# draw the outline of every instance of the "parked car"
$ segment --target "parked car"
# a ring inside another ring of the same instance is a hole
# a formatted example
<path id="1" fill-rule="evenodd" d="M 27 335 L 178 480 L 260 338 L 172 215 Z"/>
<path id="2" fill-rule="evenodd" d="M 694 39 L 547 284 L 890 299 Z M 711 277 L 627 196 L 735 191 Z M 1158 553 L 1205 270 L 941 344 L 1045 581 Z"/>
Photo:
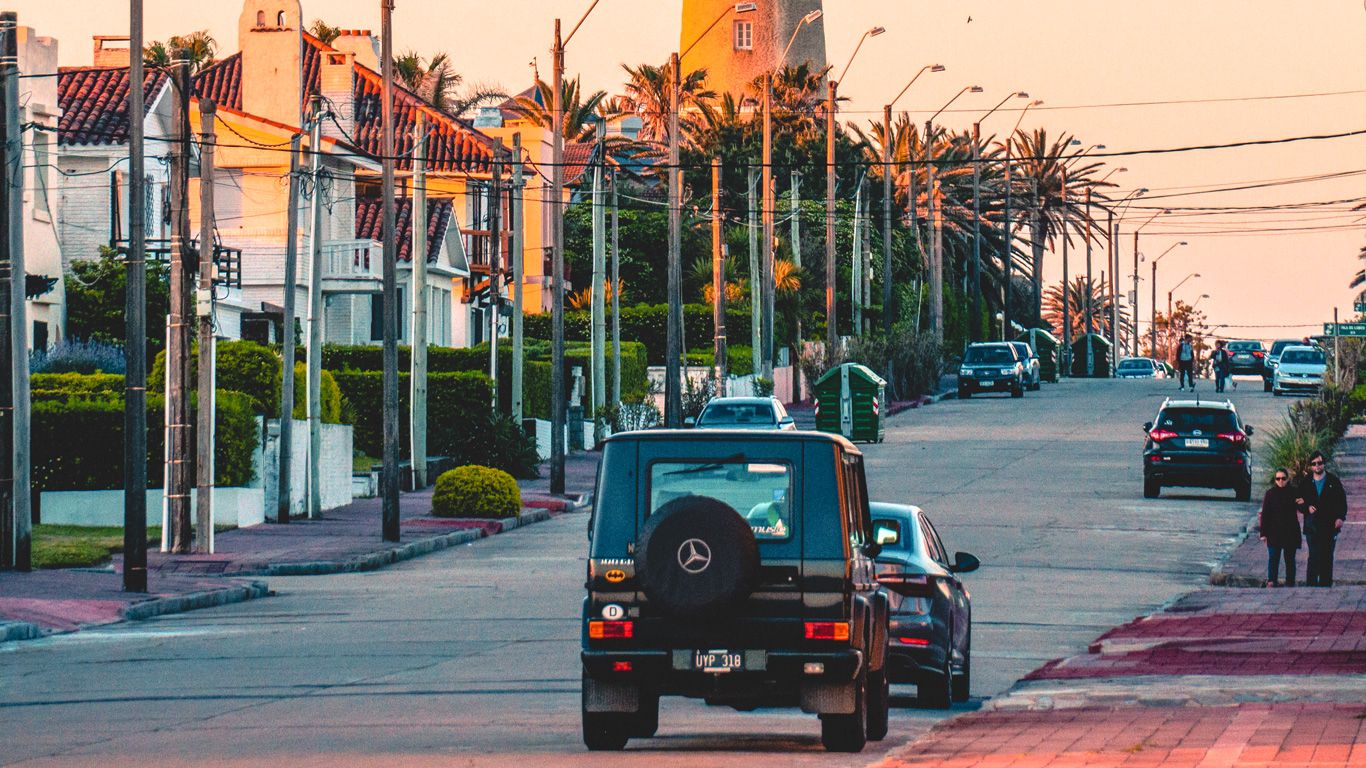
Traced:
<path id="1" fill-rule="evenodd" d="M 1272 390 L 1277 397 L 1291 391 L 1314 392 L 1321 389 L 1326 371 L 1326 356 L 1321 348 L 1297 345 L 1285 347 L 1281 352 L 1278 363 L 1273 375 Z"/>
<path id="2" fill-rule="evenodd" d="M 1157 498 L 1164 486 L 1180 486 L 1234 489 L 1237 500 L 1246 501 L 1251 497 L 1252 458 L 1251 439 L 1254 427 L 1242 423 L 1232 402 L 1197 400 L 1164 400 L 1154 421 L 1143 424 L 1146 439 L 1143 455 L 1144 498 Z"/>
<path id="3" fill-rule="evenodd" d="M 1231 356 L 1231 375 L 1237 375 L 1244 374 L 1263 375 L 1265 368 L 1265 359 L 1266 353 L 1260 341 L 1246 340 L 1228 341 L 1227 348 Z"/>
<path id="4" fill-rule="evenodd" d="M 1007 343 L 1014 347 L 1024 366 L 1026 388 L 1037 392 L 1041 387 L 1041 363 L 1033 347 L 1027 342 L 1016 341 Z"/>
<path id="5" fill-rule="evenodd" d="M 1013 398 L 1023 397 L 1025 389 L 1024 365 L 1014 346 L 1007 342 L 971 343 L 964 354 L 958 374 L 958 398 L 966 399 L 978 392 L 1009 392 Z"/>
<path id="6" fill-rule="evenodd" d="M 980 563 L 974 555 L 958 551 L 951 560 L 932 522 L 919 507 L 899 504 L 873 503 L 871 507 L 875 540 L 883 547 L 877 558 L 879 582 L 888 588 L 891 610 L 888 656 L 888 666 L 891 682 L 916 684 L 919 704 L 934 708 L 948 708 L 952 702 L 967 701 L 970 696 L 971 674 L 971 595 L 959 576 L 977 569 Z"/>
<path id="7" fill-rule="evenodd" d="M 1151 358 L 1141 357 L 1131 357 L 1120 360 L 1116 368 L 1116 377 L 1121 378 L 1160 378 L 1165 377 L 1165 372 L 1159 363 Z"/>
<path id="8" fill-rule="evenodd" d="M 1305 340 L 1295 339 L 1278 339 L 1273 342 L 1264 359 L 1263 379 L 1264 383 L 1264 391 L 1269 392 L 1273 391 L 1273 376 L 1278 363 L 1281 352 L 1288 346 L 1295 346 L 1306 345 Z"/>
<path id="9" fill-rule="evenodd" d="M 717 397 L 709 401 L 695 421 L 695 426 L 704 429 L 781 430 L 796 430 L 795 422 L 778 399 L 771 397 Z"/>
<path id="10" fill-rule="evenodd" d="M 875 543 L 861 452 L 845 438 L 827 433 L 700 430 L 651 430 L 619 433 L 605 440 L 589 529 L 585 598 L 581 601 L 582 738 L 590 750 L 621 750 L 631 738 L 651 738 L 658 728 L 660 696 L 683 696 L 746 711 L 763 706 L 797 707 L 820 716 L 822 744 L 830 751 L 856 752 L 887 735 L 889 698 L 887 667 L 889 596 L 877 581 L 875 559 L 881 548 Z"/>

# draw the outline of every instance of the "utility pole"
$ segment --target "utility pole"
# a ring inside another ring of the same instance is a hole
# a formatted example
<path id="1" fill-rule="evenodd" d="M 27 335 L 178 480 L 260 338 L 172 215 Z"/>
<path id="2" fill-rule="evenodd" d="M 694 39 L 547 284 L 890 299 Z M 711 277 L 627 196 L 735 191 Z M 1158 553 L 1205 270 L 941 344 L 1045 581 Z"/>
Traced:
<path id="1" fill-rule="evenodd" d="M 827 327 L 826 340 L 826 359 L 830 360 L 835 353 L 838 340 L 835 291 L 836 285 L 835 226 L 836 222 L 835 199 L 836 174 L 835 157 L 835 114 L 838 83 L 833 79 L 829 79 L 826 112 L 826 219 L 825 310 Z"/>
<path id="2" fill-rule="evenodd" d="M 863 277 L 862 272 L 863 262 L 862 237 L 863 209 L 863 181 L 861 176 L 855 188 L 854 209 L 851 230 L 851 268 L 850 279 L 851 335 L 857 337 L 862 335 L 862 295 Z"/>
<path id="3" fill-rule="evenodd" d="M 147 460 L 146 429 L 146 309 L 144 161 L 144 69 L 141 55 L 131 55 L 129 75 L 131 86 L 128 90 L 129 139 L 129 245 L 126 264 L 125 322 L 124 497 L 124 553 L 122 586 L 125 592 L 147 592 L 146 512 Z M 143 0 L 130 0 L 130 52 L 141 52 L 143 48 Z M 14 50 L 7 42 L 7 52 Z"/>
<path id="4" fill-rule="evenodd" d="M 1008 340 L 1011 335 L 1010 325 L 1011 321 L 1010 307 L 1012 290 L 1013 248 L 1013 236 L 1012 199 L 1013 189 L 1011 147 L 1011 137 L 1007 137 L 1006 146 L 1005 176 L 1004 218 L 1003 223 L 1004 233 L 1001 257 L 1003 273 L 1002 318 L 1002 341 Z"/>
<path id="5" fill-rule="evenodd" d="M 1089 377 L 1094 375 L 1093 345 L 1090 337 L 1094 330 L 1093 318 L 1092 259 L 1093 246 L 1092 191 L 1089 186 L 1086 191 L 1085 205 L 1086 227 L 1085 241 L 1086 245 L 1086 282 L 1083 307 L 1085 314 L 1086 342 L 1086 375 Z"/>
<path id="6" fill-rule="evenodd" d="M 973 214 L 973 256 L 971 268 L 971 285 L 969 333 L 971 341 L 980 341 L 984 338 L 981 325 L 981 255 L 980 242 L 981 234 L 980 181 L 981 177 L 980 166 L 980 122 L 974 122 L 972 128 Z"/>
<path id="7" fill-rule="evenodd" d="M 1157 330 L 1156 321 L 1156 303 L 1157 291 L 1156 286 L 1157 258 L 1150 263 L 1152 272 L 1150 282 L 1151 295 L 1150 298 L 1150 353 L 1152 357 L 1157 358 L 1156 335 Z M 1170 306 L 1167 318 L 1168 329 L 1171 325 Z"/>
<path id="8" fill-rule="evenodd" d="M 1070 235 L 1067 230 L 1070 218 L 1067 200 L 1067 165 L 1061 165 L 1061 176 L 1060 198 L 1062 205 L 1062 279 L 1063 337 L 1061 345 L 1061 358 L 1065 364 L 1059 366 L 1059 377 L 1067 377 L 1071 375 L 1071 330 L 1069 268 L 1068 260 Z"/>
<path id="9" fill-rule="evenodd" d="M 611 389 L 611 400 L 618 409 L 622 405 L 621 388 L 621 365 L 620 302 L 621 287 L 619 273 L 620 262 L 619 253 L 619 244 L 618 191 L 615 170 L 613 170 L 611 178 L 612 202 L 611 236 L 612 240 L 611 282 L 613 371 Z"/>
<path id="10" fill-rule="evenodd" d="M 889 340 L 893 332 L 894 318 L 892 308 L 893 295 L 892 290 L 892 211 L 893 193 L 891 145 L 892 141 L 891 124 L 891 105 L 884 105 L 884 134 L 882 144 L 883 178 L 883 213 L 882 220 L 883 248 L 882 283 L 882 302 L 883 328 L 885 337 Z M 886 378 L 891 381 L 889 362 Z"/>
<path id="11" fill-rule="evenodd" d="M 748 213 L 747 230 L 750 284 L 751 334 L 751 362 L 754 375 L 762 375 L 762 341 L 761 294 L 759 286 L 762 280 L 758 241 L 760 237 L 759 215 L 756 206 L 756 186 L 759 182 L 759 176 L 753 168 L 749 168 L 747 175 L 747 201 Z"/>
<path id="12" fill-rule="evenodd" d="M 1119 307 L 1117 291 L 1119 282 L 1119 254 L 1118 249 L 1119 227 L 1114 220 L 1114 214 L 1111 209 L 1108 218 L 1108 227 L 1110 231 L 1110 243 L 1111 279 L 1110 284 L 1112 347 L 1110 371 L 1111 377 L 1116 377 L 1115 369 L 1117 365 L 1119 353 L 1121 349 L 1119 331 Z"/>
<path id="13" fill-rule="evenodd" d="M 165 366 L 166 425 L 165 430 L 167 460 L 164 494 L 170 534 L 170 552 L 187 553 L 191 548 L 190 477 L 190 430 L 188 399 L 189 380 L 188 273 L 186 262 L 190 257 L 190 231 L 188 214 L 189 126 L 188 122 L 189 90 L 189 61 L 179 58 L 172 62 L 172 138 L 170 144 L 170 205 L 171 221 L 169 285 L 169 304 Z"/>
<path id="14" fill-rule="evenodd" d="M 553 494 L 563 494 L 565 490 L 565 458 L 566 396 L 564 374 L 564 263 L 563 240 L 563 111 L 562 98 L 564 58 L 564 45 L 561 38 L 560 19 L 556 18 L 554 24 L 552 103 L 552 146 L 550 203 L 552 264 L 552 327 L 550 387 L 551 409 L 551 459 L 549 491 Z"/>
<path id="15" fill-rule="evenodd" d="M 712 244 L 712 273 L 714 337 L 713 353 L 714 357 L 715 392 L 717 396 L 726 396 L 727 356 L 725 317 L 725 269 L 723 252 L 722 213 L 720 202 L 721 161 L 719 157 L 712 157 L 712 220 L 711 224 Z"/>
<path id="16" fill-rule="evenodd" d="M 292 509 L 293 413 L 295 394 L 295 360 L 296 352 L 295 329 L 298 250 L 298 237 L 301 164 L 300 160 L 301 134 L 296 133 L 291 136 L 290 154 L 289 200 L 287 214 L 287 232 L 281 336 L 282 354 L 282 381 L 280 395 L 276 523 L 288 523 Z"/>
<path id="17" fill-rule="evenodd" d="M 871 308 L 872 274 L 872 217 L 870 212 L 871 200 L 865 198 L 864 212 L 861 221 L 861 242 L 862 264 L 860 270 L 862 279 L 860 289 L 860 299 L 865 311 Z M 861 336 L 868 332 L 866 317 L 860 321 L 859 332 Z"/>
<path id="18" fill-rule="evenodd" d="M 397 244 L 396 240 L 394 188 L 395 158 L 394 146 L 392 16 L 394 0 L 381 0 L 381 65 L 382 69 L 381 102 L 382 205 L 383 237 L 383 348 L 382 354 L 383 472 L 381 483 L 382 509 L 382 540 L 397 542 L 400 538 L 398 463 L 399 459 L 399 432 L 397 346 L 398 312 L 396 276 Z"/>
<path id="19" fill-rule="evenodd" d="M 790 237 L 792 260 L 794 270 L 800 270 L 802 265 L 800 188 L 800 173 L 794 170 L 790 172 Z M 797 399 L 801 399 L 801 367 L 799 363 L 803 344 L 800 292 L 798 291 L 794 297 L 797 310 L 795 324 L 792 337 L 796 346 L 792 354 L 791 365 L 793 381 L 793 396 Z"/>
<path id="20" fill-rule="evenodd" d="M 1133 234 L 1133 267 L 1132 282 L 1133 286 L 1132 297 L 1132 316 L 1133 320 L 1132 353 L 1136 358 L 1139 354 L 1139 333 L 1138 324 L 1139 306 L 1138 302 L 1139 290 L 1139 263 L 1138 240 L 1139 234 L 1136 228 Z"/>
<path id="21" fill-rule="evenodd" d="M 933 155 L 933 121 L 926 121 L 924 141 L 927 177 L 927 215 L 931 228 L 930 259 L 930 318 L 932 332 L 936 341 L 942 345 L 944 338 L 943 299 L 943 273 L 940 249 L 942 241 L 942 223 L 938 197 L 939 187 L 935 172 L 935 165 Z"/>
<path id="22" fill-rule="evenodd" d="M 410 457 L 414 489 L 425 488 L 427 484 L 427 451 L 428 349 L 427 224 L 428 218 L 426 189 L 425 162 L 427 151 L 425 117 L 419 110 L 414 128 L 413 170 L 411 200 L 411 283 L 412 311 L 410 337 Z M 496 403 L 498 388 L 493 386 L 493 396 Z M 495 278 L 491 272 L 491 287 Z"/>
<path id="23" fill-rule="evenodd" d="M 312 100 L 313 118 L 310 125 L 310 140 L 309 144 L 311 179 L 309 299 L 307 321 L 308 326 L 306 402 L 309 431 L 309 444 L 307 467 L 307 517 L 312 520 L 321 517 L 320 459 L 321 453 L 321 362 L 323 339 L 323 308 L 322 295 L 323 261 L 323 178 L 321 136 L 322 121 L 325 114 L 321 98 L 315 95 Z"/>
<path id="24" fill-rule="evenodd" d="M 605 425 L 601 416 L 606 406 L 607 391 L 605 355 L 606 339 L 605 289 L 606 269 L 606 221 L 604 177 L 605 121 L 599 121 L 596 130 L 597 160 L 593 169 L 593 180 L 591 222 L 592 228 L 592 271 L 590 319 L 591 323 L 592 388 L 591 413 L 594 423 L 594 443 L 599 446 L 606 437 Z"/>
<path id="25" fill-rule="evenodd" d="M 210 98 L 200 98 L 200 221 L 198 279 L 195 307 L 198 318 L 198 410 L 196 483 L 197 487 L 195 551 L 210 555 L 214 550 L 213 508 L 215 443 L 216 389 L 213 277 L 216 222 L 214 196 L 214 163 L 216 106 Z"/>
<path id="26" fill-rule="evenodd" d="M 16 431 L 14 377 L 8 374 L 17 370 L 19 357 L 14 349 L 13 294 L 23 295 L 21 272 L 13 269 L 15 251 L 22 247 L 23 148 L 20 142 L 19 113 L 17 97 L 17 64 L 17 13 L 7 11 L 0 14 L 0 119 L 0 168 L 4 178 L 0 183 L 0 261 L 0 570 L 18 569 L 18 531 L 21 525 L 14 479 L 15 437 Z"/>
<path id="27" fill-rule="evenodd" d="M 489 193 L 490 201 L 490 230 L 492 234 L 490 258 L 490 378 L 493 384 L 492 391 L 492 404 L 494 413 L 499 413 L 499 325 L 502 309 L 502 275 L 503 271 L 502 232 L 504 227 L 502 213 L 502 157 L 495 153 L 493 162 Z"/>
<path id="28" fill-rule="evenodd" d="M 524 241 L 523 218 L 523 173 L 521 139 L 520 133 L 513 133 L 512 187 L 509 197 L 511 228 L 509 243 L 509 257 L 512 273 L 513 295 L 513 312 L 511 326 L 512 345 L 511 396 L 509 408 L 512 419 L 520 430 L 523 416 L 523 345 Z"/>
<path id="29" fill-rule="evenodd" d="M 31 537 L 32 515 L 31 507 L 30 428 L 31 417 L 27 309 L 25 252 L 23 238 L 23 144 L 20 120 L 19 70 L 17 56 L 17 14 L 9 18 L 0 18 L 0 26 L 9 21 L 9 32 L 4 62 L 11 76 L 5 82 L 7 108 L 11 110 L 6 123 L 8 132 L 5 137 L 17 153 L 9 155 L 15 166 L 9 180 L 11 185 L 8 200 L 11 287 L 10 296 L 10 340 L 12 360 L 11 373 L 12 418 L 13 432 L 11 447 L 13 487 L 12 491 L 14 566 L 18 572 L 31 571 Z"/>
<path id="30" fill-rule="evenodd" d="M 665 427 L 678 428 L 682 426 L 682 411 L 680 369 L 682 349 L 681 262 L 681 183 L 679 163 L 679 105 L 681 72 L 679 54 L 675 52 L 670 59 L 668 178 L 668 231 L 667 274 L 668 318 L 666 332 L 665 391 Z"/>
<path id="31" fill-rule="evenodd" d="M 772 167 L 772 73 L 765 73 L 763 114 L 761 180 L 762 189 L 761 202 L 762 240 L 759 295 L 762 301 L 761 326 L 759 337 L 762 350 L 760 357 L 762 369 L 756 368 L 755 373 L 771 380 L 773 375 L 774 359 L 774 256 L 776 200 Z M 718 365 L 722 365 L 727 361 L 718 361 Z"/>
<path id="32" fill-rule="evenodd" d="M 1030 179 L 1032 196 L 1032 203 L 1030 211 L 1031 221 L 1030 225 L 1031 229 L 1032 273 L 1033 295 L 1037 320 L 1042 324 L 1043 294 L 1043 264 L 1045 248 L 1045 241 L 1042 220 L 1042 202 L 1039 191 L 1039 180 L 1036 176 Z"/>

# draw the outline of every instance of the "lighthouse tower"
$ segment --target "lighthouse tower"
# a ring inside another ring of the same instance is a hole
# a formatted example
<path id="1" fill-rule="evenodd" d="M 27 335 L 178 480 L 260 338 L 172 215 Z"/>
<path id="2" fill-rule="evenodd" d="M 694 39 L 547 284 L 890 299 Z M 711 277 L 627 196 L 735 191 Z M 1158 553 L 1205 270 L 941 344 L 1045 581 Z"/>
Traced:
<path id="1" fill-rule="evenodd" d="M 707 87 L 718 93 L 744 94 L 752 81 L 785 65 L 798 65 L 807 61 L 815 73 L 826 67 L 825 38 L 822 18 L 802 27 L 784 61 L 778 60 L 804 15 L 822 8 L 822 0 L 759 0 L 756 10 L 741 14 L 729 13 L 693 47 L 680 68 L 686 72 L 704 67 L 708 72 Z M 735 7 L 734 0 L 683 0 L 679 52 L 695 41 L 718 16 Z"/>

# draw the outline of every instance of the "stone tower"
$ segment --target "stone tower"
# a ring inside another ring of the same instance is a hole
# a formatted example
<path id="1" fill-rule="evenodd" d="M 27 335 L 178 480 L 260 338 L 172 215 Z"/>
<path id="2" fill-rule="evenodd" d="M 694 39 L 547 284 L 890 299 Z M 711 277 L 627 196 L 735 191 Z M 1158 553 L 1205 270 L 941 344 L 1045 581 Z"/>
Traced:
<path id="1" fill-rule="evenodd" d="M 792 65 L 809 62 L 816 73 L 826 66 L 825 38 L 822 18 L 801 28 L 784 63 L 777 60 L 802 18 L 810 12 L 822 8 L 822 0 L 757 0 L 757 10 L 741 14 L 729 14 L 698 42 L 682 63 L 681 69 L 685 72 L 700 68 L 708 69 L 708 87 L 717 92 L 741 95 L 754 79 L 785 64 Z M 719 15 L 735 6 L 734 0 L 684 0 L 681 21 L 680 52 L 694 41 Z"/>
<path id="2" fill-rule="evenodd" d="M 263 117 L 291 126 L 301 125 L 303 62 L 302 13 L 300 0 L 244 0 L 238 28 L 238 45 L 241 52 L 242 71 L 241 80 L 243 111 Z"/>

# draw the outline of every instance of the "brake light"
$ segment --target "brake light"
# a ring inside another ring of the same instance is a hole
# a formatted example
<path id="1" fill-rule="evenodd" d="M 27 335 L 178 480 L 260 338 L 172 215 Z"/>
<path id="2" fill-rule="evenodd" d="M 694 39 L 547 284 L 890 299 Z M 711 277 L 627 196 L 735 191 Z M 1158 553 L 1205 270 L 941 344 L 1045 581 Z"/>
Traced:
<path id="1" fill-rule="evenodd" d="M 1224 439 L 1229 441 L 1235 445 L 1240 445 L 1244 443 L 1246 439 L 1246 435 L 1240 432 L 1233 433 L 1219 433 L 1216 437 L 1220 439 Z"/>
<path id="2" fill-rule="evenodd" d="M 1259 358 L 1263 358 L 1266 354 L 1262 351 L 1253 351 L 1252 353 L 1255 357 Z"/>
<path id="3" fill-rule="evenodd" d="M 1179 435 L 1174 431 L 1163 429 L 1155 429 L 1149 432 L 1149 437 L 1155 442 L 1159 442 L 1176 437 Z"/>
<path id="4" fill-rule="evenodd" d="M 850 626 L 848 622 L 806 622 L 804 626 L 805 630 L 805 639 L 814 640 L 848 641 L 850 637 Z"/>
<path id="5" fill-rule="evenodd" d="M 618 673 L 625 673 L 633 671 L 633 663 L 630 661 L 613 661 L 612 671 Z"/>
<path id="6" fill-rule="evenodd" d="M 897 638 L 900 644 L 921 647 L 926 647 L 930 645 L 930 641 L 928 639 L 904 637 Z"/>
<path id="7" fill-rule="evenodd" d="M 633 621 L 590 621 L 588 629 L 590 639 L 628 639 L 633 637 Z"/>

